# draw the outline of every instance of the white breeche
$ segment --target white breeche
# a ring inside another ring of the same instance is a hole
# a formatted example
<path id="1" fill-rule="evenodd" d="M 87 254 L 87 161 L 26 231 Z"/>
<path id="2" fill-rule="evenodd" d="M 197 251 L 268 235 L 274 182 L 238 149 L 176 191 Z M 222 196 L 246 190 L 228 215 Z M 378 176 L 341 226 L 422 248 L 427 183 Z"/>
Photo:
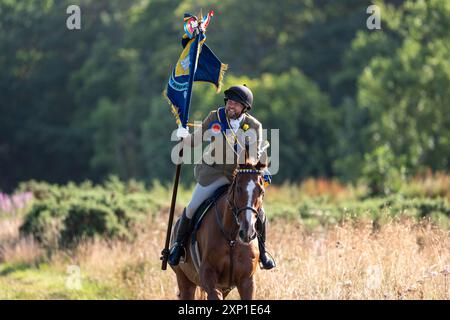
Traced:
<path id="1" fill-rule="evenodd" d="M 198 183 L 196 185 L 193 192 L 192 197 L 189 203 L 186 208 L 186 216 L 191 220 L 195 212 L 204 201 L 211 196 L 212 196 L 215 191 L 220 187 L 226 184 L 228 184 L 231 182 L 224 175 L 207 186 L 203 186 Z"/>

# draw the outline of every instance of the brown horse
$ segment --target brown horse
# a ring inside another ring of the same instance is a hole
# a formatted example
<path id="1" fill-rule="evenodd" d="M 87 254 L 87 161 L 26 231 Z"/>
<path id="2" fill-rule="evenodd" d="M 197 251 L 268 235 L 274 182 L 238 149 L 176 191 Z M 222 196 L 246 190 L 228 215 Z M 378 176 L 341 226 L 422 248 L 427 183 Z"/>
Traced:
<path id="1" fill-rule="evenodd" d="M 179 290 L 179 298 L 183 300 L 199 298 L 205 298 L 205 292 L 208 299 L 224 299 L 233 288 L 237 288 L 241 299 L 253 299 L 255 294 L 255 284 L 253 279 L 259 260 L 259 252 L 255 225 L 258 213 L 262 205 L 264 193 L 264 183 L 261 170 L 266 166 L 259 161 L 255 166 L 247 161 L 245 165 L 240 165 L 234 174 L 233 180 L 226 193 L 219 198 L 216 203 L 211 206 L 206 214 L 200 227 L 197 232 L 197 238 L 199 251 L 200 265 L 197 270 L 193 262 L 193 257 L 190 244 L 191 239 L 187 242 L 186 249 L 185 262 L 172 268 L 176 274 Z"/>

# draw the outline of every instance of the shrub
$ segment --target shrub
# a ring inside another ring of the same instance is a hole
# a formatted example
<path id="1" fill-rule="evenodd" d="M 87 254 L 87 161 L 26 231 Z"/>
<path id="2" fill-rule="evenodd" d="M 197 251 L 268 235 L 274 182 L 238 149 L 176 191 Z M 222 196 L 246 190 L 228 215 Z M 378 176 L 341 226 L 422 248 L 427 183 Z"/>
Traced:
<path id="1" fill-rule="evenodd" d="M 332 225 L 349 219 L 355 221 L 362 219 L 369 219 L 373 221 L 382 222 L 388 217 L 392 218 L 406 215 L 419 220 L 423 218 L 428 218 L 434 222 L 438 222 L 441 226 L 445 226 L 447 221 L 450 217 L 450 202 L 445 198 L 414 198 L 416 199 L 405 198 L 399 195 L 394 195 L 389 197 L 370 198 L 362 201 L 346 201 L 337 203 L 329 202 L 324 202 L 321 198 L 303 200 L 296 205 L 283 205 L 282 203 L 270 204 L 265 204 L 266 212 L 270 218 L 281 217 L 289 219 L 297 218 L 302 220 L 305 225 L 310 226 L 322 225 L 323 226 Z"/>
<path id="2" fill-rule="evenodd" d="M 402 161 L 397 160 L 388 145 L 384 145 L 377 148 L 372 152 L 365 155 L 365 159 L 363 167 L 363 179 L 370 189 L 371 196 L 384 195 L 389 195 L 395 193 L 399 190 L 404 179 L 403 167 L 398 163 Z"/>
<path id="3" fill-rule="evenodd" d="M 134 235 L 133 227 L 143 220 L 147 213 L 151 211 L 154 207 L 143 187 L 133 182 L 126 184 L 115 178 L 111 178 L 101 186 L 94 186 L 90 183 L 86 182 L 78 186 L 72 183 L 62 186 L 33 181 L 22 184 L 20 188 L 34 193 L 36 200 L 26 215 L 24 222 L 20 229 L 22 234 L 32 236 L 45 247 L 53 249 L 62 246 L 72 246 L 77 244 L 80 240 L 94 237 L 132 239 Z"/>

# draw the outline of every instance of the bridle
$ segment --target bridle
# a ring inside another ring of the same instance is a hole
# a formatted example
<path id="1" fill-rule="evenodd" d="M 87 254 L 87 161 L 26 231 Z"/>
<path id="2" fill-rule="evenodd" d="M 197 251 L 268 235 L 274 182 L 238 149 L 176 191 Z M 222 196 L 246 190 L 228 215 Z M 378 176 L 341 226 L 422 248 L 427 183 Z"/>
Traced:
<path id="1" fill-rule="evenodd" d="M 236 175 L 230 187 L 232 191 L 232 199 L 233 203 L 230 202 L 230 197 L 227 198 L 227 200 L 228 204 L 231 209 L 236 225 L 239 225 L 239 221 L 238 218 L 241 211 L 250 210 L 257 214 L 258 216 L 259 212 L 259 211 L 253 207 L 248 206 L 239 208 L 236 206 L 235 199 L 236 185 L 237 175 L 241 173 L 254 173 L 261 174 L 265 173 L 261 170 L 253 169 L 236 169 Z"/>
<path id="2" fill-rule="evenodd" d="M 239 227 L 239 220 L 238 218 L 240 213 L 245 210 L 250 210 L 258 216 L 259 214 L 259 210 L 253 207 L 249 206 L 239 208 L 236 206 L 235 199 L 236 185 L 237 175 L 244 173 L 263 174 L 264 172 L 263 170 L 238 168 L 234 177 L 233 181 L 229 188 L 231 190 L 231 194 L 228 194 L 227 199 L 227 203 L 232 213 L 234 220 L 235 225 Z M 234 235 L 234 233 L 228 234 L 225 230 L 220 218 L 219 212 L 217 208 L 217 201 L 214 206 L 215 207 L 216 219 L 218 225 L 221 232 L 227 241 L 231 244 L 233 244 L 237 235 Z M 255 239 L 257 235 L 256 231 L 255 234 L 250 240 Z M 230 200 L 231 197 L 232 203 Z"/>

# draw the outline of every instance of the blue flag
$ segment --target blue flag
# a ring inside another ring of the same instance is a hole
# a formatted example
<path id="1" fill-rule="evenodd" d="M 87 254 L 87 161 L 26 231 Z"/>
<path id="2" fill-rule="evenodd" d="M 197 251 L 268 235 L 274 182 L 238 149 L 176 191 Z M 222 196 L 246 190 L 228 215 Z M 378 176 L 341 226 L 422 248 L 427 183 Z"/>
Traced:
<path id="1" fill-rule="evenodd" d="M 183 50 L 170 76 L 165 94 L 171 105 L 177 124 L 186 127 L 188 122 L 192 88 L 194 81 L 202 81 L 211 83 L 216 87 L 216 91 L 220 93 L 222 79 L 227 66 L 220 61 L 212 51 L 205 43 L 206 39 L 205 32 L 213 12 L 211 11 L 204 19 L 202 16 L 199 23 L 197 17 L 185 13 L 184 26 L 185 33 L 182 39 L 182 44 Z"/>

